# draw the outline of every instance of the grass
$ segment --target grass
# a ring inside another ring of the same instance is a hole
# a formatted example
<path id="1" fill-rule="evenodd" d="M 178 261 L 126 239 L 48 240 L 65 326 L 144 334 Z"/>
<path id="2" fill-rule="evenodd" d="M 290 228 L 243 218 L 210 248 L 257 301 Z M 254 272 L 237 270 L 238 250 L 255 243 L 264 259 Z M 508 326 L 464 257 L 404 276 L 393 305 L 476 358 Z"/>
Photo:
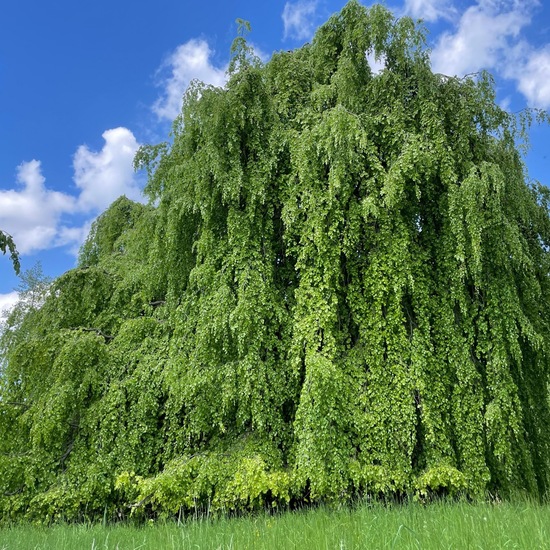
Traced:
<path id="1" fill-rule="evenodd" d="M 497 504 L 438 503 L 427 506 L 412 504 L 386 507 L 378 504 L 333 510 L 320 508 L 276 515 L 260 514 L 243 518 L 188 521 L 180 525 L 169 522 L 149 523 L 141 527 L 122 525 L 103 527 L 99 525 L 57 525 L 52 527 L 14 526 L 0 530 L 0 550 L 181 550 L 239 550 L 243 549 L 266 550 L 290 549 L 303 550 L 400 549 L 550 549 L 550 507 L 527 503 L 505 503 Z"/>

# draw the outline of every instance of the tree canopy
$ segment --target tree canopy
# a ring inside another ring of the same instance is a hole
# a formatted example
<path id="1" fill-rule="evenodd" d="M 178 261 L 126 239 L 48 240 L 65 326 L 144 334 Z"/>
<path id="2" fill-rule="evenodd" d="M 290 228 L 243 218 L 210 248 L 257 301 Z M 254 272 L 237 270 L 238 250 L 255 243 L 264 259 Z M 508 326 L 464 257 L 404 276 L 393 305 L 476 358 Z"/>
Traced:
<path id="1" fill-rule="evenodd" d="M 95 222 L 74 269 L 52 282 L 41 305 L 9 319 L 1 342 L 0 415 L 0 512 L 4 518 L 87 518 L 136 514 L 178 514 L 201 507 L 225 510 L 336 500 L 367 493 L 378 495 L 464 493 L 473 497 L 522 491 L 542 498 L 549 486 L 550 420 L 548 395 L 550 295 L 550 226 L 548 189 L 529 180 L 517 146 L 522 123 L 497 105 L 491 77 L 486 73 L 461 79 L 432 73 L 422 27 L 377 5 L 368 9 L 353 0 L 318 29 L 311 43 L 291 52 L 278 52 L 265 65 L 253 56 L 242 35 L 236 40 L 227 83 L 222 89 L 194 82 L 185 95 L 182 113 L 174 123 L 170 142 L 140 149 L 135 166 L 148 170 L 148 207 L 121 197 Z M 384 61 L 385 69 L 373 75 L 366 53 Z"/>

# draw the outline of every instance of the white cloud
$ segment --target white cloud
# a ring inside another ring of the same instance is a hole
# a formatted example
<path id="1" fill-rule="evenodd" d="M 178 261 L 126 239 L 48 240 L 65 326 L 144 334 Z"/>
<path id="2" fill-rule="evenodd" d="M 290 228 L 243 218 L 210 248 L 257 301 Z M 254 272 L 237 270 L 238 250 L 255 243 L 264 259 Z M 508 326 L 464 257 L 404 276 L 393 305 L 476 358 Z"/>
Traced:
<path id="1" fill-rule="evenodd" d="M 511 55 L 504 75 L 514 79 L 516 79 L 519 91 L 525 96 L 531 106 L 547 109 L 550 108 L 550 44 L 540 49 L 534 49 L 524 43 L 516 49 L 516 53 Z"/>
<path id="2" fill-rule="evenodd" d="M 247 40 L 248 47 L 249 45 L 252 49 L 253 53 L 256 57 L 260 59 L 261 62 L 265 64 L 266 63 L 270 60 L 271 56 L 271 55 L 264 51 L 257 45 L 252 42 L 248 41 Z"/>
<path id="3" fill-rule="evenodd" d="M 314 18 L 318 3 L 318 0 L 299 0 L 295 3 L 289 2 L 285 4 L 282 16 L 284 27 L 284 39 L 291 38 L 298 40 L 305 40 L 312 37 L 315 23 Z"/>
<path id="4" fill-rule="evenodd" d="M 512 98 L 509 96 L 507 96 L 499 102 L 499 107 L 504 110 L 509 112 L 511 107 Z"/>
<path id="5" fill-rule="evenodd" d="M 448 32 L 441 35 L 432 53 L 431 59 L 434 72 L 461 76 L 484 69 L 497 73 L 506 78 L 516 81 L 518 91 L 525 97 L 531 106 L 546 109 L 550 107 L 550 44 L 536 49 L 522 37 L 522 32 L 531 22 L 535 6 L 539 5 L 538 0 L 479 0 L 476 4 L 467 9 L 458 22 L 454 33 Z M 407 0 L 411 2 L 418 2 L 422 0 Z"/>
<path id="6" fill-rule="evenodd" d="M 153 105 L 153 110 L 160 119 L 174 120 L 181 111 L 183 94 L 192 80 L 197 79 L 205 83 L 216 86 L 224 86 L 226 79 L 226 67 L 220 68 L 213 66 L 211 59 L 213 53 L 206 41 L 202 40 L 192 39 L 176 48 L 173 52 L 161 66 L 160 73 L 169 70 L 169 76 L 163 78 L 159 84 L 164 89 L 162 94 Z"/>
<path id="7" fill-rule="evenodd" d="M 505 66 L 507 51 L 512 48 L 522 29 L 530 23 L 532 9 L 536 4 L 536 0 L 479 0 L 476 4 L 468 8 L 461 17 L 454 33 L 446 32 L 441 35 L 432 53 L 431 59 L 434 72 L 462 76 L 468 73 L 477 72 L 482 69 L 493 70 Z"/>
<path id="8" fill-rule="evenodd" d="M 4 315 L 9 310 L 18 302 L 19 298 L 18 293 L 14 291 L 6 294 L 0 294 L 0 321 L 7 316 Z"/>
<path id="9" fill-rule="evenodd" d="M 451 3 L 447 0 L 405 0 L 404 10 L 406 14 L 414 18 L 430 22 L 434 22 L 441 18 L 450 18 L 455 11 Z"/>
<path id="10" fill-rule="evenodd" d="M 140 187 L 133 169 L 133 160 L 139 145 L 132 132 L 126 128 L 121 127 L 105 131 L 102 135 L 105 143 L 100 152 L 93 152 L 85 145 L 79 147 L 74 156 L 73 164 L 75 173 L 74 178 L 75 183 L 80 192 L 78 199 L 79 208 L 83 211 L 100 211 L 104 209 L 120 196 L 124 195 L 133 200 L 141 200 L 141 194 Z"/>
<path id="11" fill-rule="evenodd" d="M 17 183 L 23 188 L 19 190 L 13 189 L 0 191 L 0 227 L 9 232 L 13 237 L 19 252 L 24 254 L 54 246 L 58 233 L 58 229 L 62 215 L 75 212 L 77 208 L 76 199 L 68 194 L 50 190 L 45 187 L 45 179 L 41 172 L 41 163 L 35 159 L 21 164 L 17 169 Z"/>
<path id="12" fill-rule="evenodd" d="M 56 243 L 57 246 L 69 246 L 69 250 L 72 255 L 77 256 L 81 245 L 84 243 L 90 231 L 94 218 L 85 221 L 81 226 L 63 227 L 59 228 L 58 237 Z"/>
<path id="13" fill-rule="evenodd" d="M 133 159 L 139 145 L 131 131 L 125 128 L 114 128 L 103 133 L 105 143 L 100 152 L 91 151 L 87 146 L 79 147 L 74 156 L 74 180 L 79 193 L 73 195 L 48 189 L 39 160 L 24 162 L 18 166 L 16 180 L 19 188 L 0 190 L 0 227 L 12 235 L 18 250 L 23 255 L 60 246 L 71 246 L 71 252 L 76 252 L 88 233 L 92 219 L 82 223 L 82 215 L 94 217 L 122 194 L 133 200 L 143 200 L 139 182 L 133 170 Z"/>

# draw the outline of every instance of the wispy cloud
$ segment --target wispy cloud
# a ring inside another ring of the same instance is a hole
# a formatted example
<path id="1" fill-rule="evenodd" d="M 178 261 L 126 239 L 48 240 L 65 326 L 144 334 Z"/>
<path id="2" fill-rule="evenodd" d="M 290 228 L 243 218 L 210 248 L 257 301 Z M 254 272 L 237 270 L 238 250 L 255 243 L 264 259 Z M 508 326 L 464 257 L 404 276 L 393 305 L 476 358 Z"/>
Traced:
<path id="1" fill-rule="evenodd" d="M 162 93 L 153 106 L 153 110 L 159 119 L 174 120 L 181 110 L 183 96 L 192 79 L 197 79 L 207 84 L 218 86 L 223 86 L 226 80 L 226 67 L 215 67 L 212 61 L 213 52 L 205 40 L 192 39 L 176 48 L 172 54 L 164 62 L 159 70 L 160 79 L 158 84 L 162 89 Z"/>
<path id="2" fill-rule="evenodd" d="M 434 22 L 441 18 L 450 19 L 457 12 L 449 0 L 405 0 L 404 5 L 404 13 L 416 19 L 421 19 L 428 22 Z"/>
<path id="3" fill-rule="evenodd" d="M 318 4 L 318 0 L 299 0 L 295 2 L 288 2 L 285 4 L 282 16 L 284 27 L 284 39 L 291 38 L 298 40 L 307 40 L 313 36 L 315 25 L 315 15 Z"/>
<path id="4" fill-rule="evenodd" d="M 445 74 L 462 76 L 467 73 L 476 72 L 482 69 L 497 70 L 503 67 L 506 62 L 508 52 L 518 40 L 521 30 L 531 22 L 532 10 L 536 3 L 532 0 L 481 0 L 464 12 L 457 24 L 455 32 L 446 32 L 441 35 L 432 53 L 431 59 L 434 71 Z"/>

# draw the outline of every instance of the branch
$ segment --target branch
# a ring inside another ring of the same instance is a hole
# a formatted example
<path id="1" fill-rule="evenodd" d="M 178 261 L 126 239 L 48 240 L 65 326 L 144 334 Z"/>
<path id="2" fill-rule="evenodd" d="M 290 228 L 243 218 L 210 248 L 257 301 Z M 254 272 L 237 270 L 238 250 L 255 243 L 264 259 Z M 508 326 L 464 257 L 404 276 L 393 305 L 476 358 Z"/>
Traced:
<path id="1" fill-rule="evenodd" d="M 8 496 L 13 496 L 22 492 L 24 488 L 24 486 L 22 486 L 20 487 L 14 491 L 8 491 L 3 493 L 3 496 L 10 497 Z"/>
<path id="2" fill-rule="evenodd" d="M 65 452 L 64 453 L 61 457 L 60 460 L 60 464 L 62 464 L 63 465 L 66 459 L 72 451 L 73 449 L 75 440 L 73 439 L 68 445 Z"/>
<path id="3" fill-rule="evenodd" d="M 86 332 L 93 332 L 102 337 L 107 341 L 113 340 L 114 336 L 104 333 L 101 329 L 97 328 L 72 327 L 69 327 L 69 330 L 72 330 Z"/>
<path id="4" fill-rule="evenodd" d="M 141 500 L 135 504 L 132 504 L 128 507 L 133 508 L 137 508 L 142 506 L 148 502 L 152 497 L 154 494 L 155 493 L 150 493 L 150 494 L 146 496 Z"/>

